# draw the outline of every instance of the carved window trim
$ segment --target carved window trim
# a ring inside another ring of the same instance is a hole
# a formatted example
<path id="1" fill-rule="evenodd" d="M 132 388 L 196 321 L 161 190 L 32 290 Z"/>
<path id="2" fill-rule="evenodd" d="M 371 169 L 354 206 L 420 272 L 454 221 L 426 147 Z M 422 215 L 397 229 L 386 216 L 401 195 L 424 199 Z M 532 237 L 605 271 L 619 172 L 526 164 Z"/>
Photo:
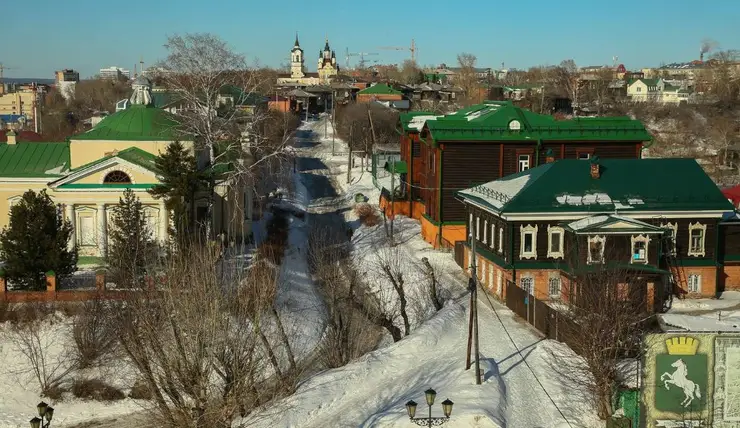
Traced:
<path id="1" fill-rule="evenodd" d="M 535 289 L 535 278 L 528 274 L 524 274 L 520 279 L 519 285 L 521 289 L 523 289 L 529 295 L 534 295 Z"/>
<path id="2" fill-rule="evenodd" d="M 702 282 L 702 278 L 701 274 L 695 273 L 690 273 L 687 277 L 687 291 L 693 294 L 697 294 L 701 293 Z"/>
<path id="3" fill-rule="evenodd" d="M 631 236 L 631 248 L 630 263 L 647 264 L 649 258 L 648 253 L 648 249 L 650 238 L 646 235 L 641 234 L 636 236 L 634 235 Z M 635 259 L 635 245 L 638 243 L 645 243 L 644 251 L 645 250 L 643 259 Z"/>
<path id="4" fill-rule="evenodd" d="M 530 223 L 526 226 L 520 226 L 520 253 L 519 255 L 520 259 L 537 259 L 537 237 L 538 227 L 537 225 L 533 226 Z M 531 233 L 532 245 L 531 251 L 525 251 L 525 236 Z"/>
<path id="5" fill-rule="evenodd" d="M 558 299 L 561 297 L 562 289 L 562 279 L 559 273 L 552 272 L 548 279 L 548 294 L 550 299 Z M 555 292 L 553 292 L 554 286 L 556 286 Z"/>
<path id="6" fill-rule="evenodd" d="M 547 257 L 552 258 L 564 258 L 564 234 L 565 232 L 563 228 L 558 226 L 552 226 L 548 225 L 548 230 L 547 253 Z M 559 233 L 559 251 L 552 251 L 552 242 L 554 233 Z"/>
<path id="7" fill-rule="evenodd" d="M 503 227 L 499 227 L 498 245 L 498 249 L 497 249 L 499 253 L 503 253 L 504 235 L 504 229 Z"/>
<path id="8" fill-rule="evenodd" d="M 484 225 L 482 235 L 482 242 L 483 244 L 487 244 L 487 240 L 488 224 L 488 220 L 486 219 L 484 219 Z"/>
<path id="9" fill-rule="evenodd" d="M 707 225 L 703 224 L 696 222 L 698 223 L 690 223 L 688 227 L 689 231 L 689 243 L 687 251 L 688 256 L 700 257 L 704 257 L 706 254 L 706 233 Z M 694 231 L 701 231 L 701 249 L 695 249 L 693 246 L 693 237 L 692 235 Z"/>
<path id="10" fill-rule="evenodd" d="M 667 222 L 669 223 L 664 223 L 659 226 L 662 228 L 671 230 L 673 234 L 672 237 L 671 248 L 668 249 L 667 253 L 671 255 L 675 255 L 677 250 L 677 244 L 678 222 Z"/>
<path id="11" fill-rule="evenodd" d="M 590 264 L 598 264 L 604 262 L 604 253 L 605 249 L 606 237 L 598 235 L 588 236 L 587 257 L 587 262 Z M 600 256 L 599 260 L 594 260 L 592 256 L 591 244 L 596 242 L 601 242 L 601 247 Z"/>

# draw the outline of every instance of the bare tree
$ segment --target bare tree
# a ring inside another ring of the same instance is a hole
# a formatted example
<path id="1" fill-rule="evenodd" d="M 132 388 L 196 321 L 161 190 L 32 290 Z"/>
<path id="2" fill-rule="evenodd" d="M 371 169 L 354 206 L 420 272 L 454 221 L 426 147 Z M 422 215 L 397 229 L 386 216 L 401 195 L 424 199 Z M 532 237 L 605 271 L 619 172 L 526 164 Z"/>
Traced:
<path id="1" fill-rule="evenodd" d="M 425 275 L 426 275 L 428 284 L 427 288 L 429 295 L 429 297 L 436 311 L 438 311 L 442 309 L 444 305 L 444 299 L 439 281 L 439 274 L 436 267 L 431 264 L 427 257 L 421 259 Z"/>
<path id="2" fill-rule="evenodd" d="M 407 310 L 408 304 L 406 288 L 406 271 L 407 267 L 403 264 L 404 258 L 397 246 L 381 247 L 376 252 L 375 268 L 381 273 L 383 278 L 389 282 L 395 295 L 390 294 L 383 285 L 378 285 L 377 290 L 374 291 L 385 308 L 385 313 L 397 313 L 401 318 L 404 329 L 404 335 L 408 336 L 411 332 L 411 326 Z"/>
<path id="3" fill-rule="evenodd" d="M 593 264 L 589 269 L 579 268 L 575 271 L 585 272 L 570 279 L 564 287 L 563 294 L 566 299 L 563 310 L 558 318 L 558 338 L 567 344 L 579 357 L 575 357 L 554 353 L 552 361 L 553 367 L 578 389 L 586 391 L 595 402 L 599 416 L 604 419 L 613 414 L 612 401 L 613 390 L 620 380 L 617 364 L 621 359 L 637 354 L 642 336 L 648 328 L 652 308 L 648 308 L 647 282 L 640 277 L 639 272 L 628 269 L 616 269 Z M 604 260 L 615 260 L 621 253 L 612 249 L 605 252 Z M 656 284 L 654 298 L 659 299 L 660 290 Z"/>
<path id="4" fill-rule="evenodd" d="M 258 313 L 267 306 L 272 295 L 270 278 L 265 285 L 258 277 L 238 278 L 230 274 L 226 283 L 218 268 L 216 251 L 194 247 L 177 254 L 171 259 L 155 289 L 144 289 L 132 294 L 126 305 L 127 310 L 117 317 L 121 346 L 153 396 L 154 414 L 166 426 L 193 427 L 227 427 L 235 416 L 243 415 L 280 394 L 292 391 L 292 383 L 288 381 L 286 373 L 269 366 L 268 346 L 264 346 L 258 334 L 273 334 L 264 327 Z"/>
<path id="5" fill-rule="evenodd" d="M 116 333 L 115 315 L 114 311 L 123 309 L 115 306 L 114 302 L 104 300 L 99 297 L 83 303 L 82 311 L 72 319 L 72 338 L 76 346 L 76 352 L 77 366 L 82 369 L 89 367 L 114 354 L 117 348 L 118 340 Z"/>
<path id="6" fill-rule="evenodd" d="M 461 53 L 457 55 L 457 59 L 459 70 L 455 78 L 455 82 L 462 90 L 467 103 L 472 104 L 479 101 L 478 97 L 479 87 L 478 77 L 476 69 L 477 61 L 477 57 L 470 53 Z"/>
<path id="7" fill-rule="evenodd" d="M 44 334 L 44 327 L 49 324 L 43 319 L 38 319 L 27 322 L 15 324 L 10 333 L 10 339 L 16 349 L 24 358 L 30 372 L 38 383 L 42 395 L 52 398 L 60 398 L 62 388 L 67 376 L 74 370 L 75 366 L 71 353 L 59 348 L 59 342 L 65 339 L 64 335 Z"/>
<path id="8" fill-rule="evenodd" d="M 350 146 L 351 150 L 355 151 L 362 150 L 367 157 L 371 154 L 373 149 L 373 144 L 394 144 L 398 142 L 398 135 L 396 128 L 398 121 L 398 112 L 376 103 L 355 103 L 343 108 L 337 111 L 337 132 Z M 350 131 L 352 131 L 352 139 L 350 139 Z M 372 126 L 370 121 L 372 117 Z"/>
<path id="9" fill-rule="evenodd" d="M 553 67 L 550 71 L 549 79 L 552 83 L 552 89 L 559 95 L 564 96 L 572 100 L 577 100 L 577 88 L 579 76 L 578 68 L 574 60 L 570 59 L 566 60 L 563 60 L 558 67 Z"/>
<path id="10" fill-rule="evenodd" d="M 269 73 L 258 73 L 249 67 L 244 56 L 232 50 L 223 40 L 212 34 L 187 34 L 170 36 L 165 45 L 168 52 L 166 59 L 159 66 L 163 71 L 156 76 L 168 90 L 176 92 L 185 107 L 177 113 L 178 130 L 184 136 L 195 140 L 197 149 L 205 154 L 209 176 L 207 212 L 208 225 L 205 238 L 210 239 L 213 235 L 213 213 L 217 181 L 249 183 L 254 181 L 256 167 L 270 158 L 283 155 L 283 148 L 288 142 L 287 137 L 276 148 L 274 144 L 267 151 L 262 139 L 252 138 L 246 145 L 245 136 L 253 132 L 253 126 L 263 118 L 259 112 L 246 112 L 238 106 L 252 103 L 260 98 L 256 88 L 263 86 L 258 79 L 271 77 Z M 229 170 L 218 178 L 217 171 Z M 252 156 L 256 150 L 260 152 L 259 157 Z"/>

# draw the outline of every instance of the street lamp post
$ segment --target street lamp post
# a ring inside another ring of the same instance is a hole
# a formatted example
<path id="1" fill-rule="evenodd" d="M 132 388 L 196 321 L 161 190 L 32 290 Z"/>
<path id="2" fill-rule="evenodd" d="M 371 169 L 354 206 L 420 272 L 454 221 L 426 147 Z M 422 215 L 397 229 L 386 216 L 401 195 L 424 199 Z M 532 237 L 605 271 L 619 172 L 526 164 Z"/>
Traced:
<path id="1" fill-rule="evenodd" d="M 426 427 L 440 426 L 448 422 L 452 411 L 453 403 L 451 400 L 447 399 L 442 402 L 442 405 L 444 417 L 432 417 L 432 408 L 436 395 L 436 391 L 431 388 L 425 391 L 425 396 L 428 407 L 428 417 L 415 417 L 417 405 L 417 403 L 412 400 L 406 403 L 406 407 L 410 420 L 419 426 L 428 426 Z"/>
<path id="2" fill-rule="evenodd" d="M 30 424 L 31 428 L 49 428 L 53 415 L 54 409 L 46 403 L 42 401 L 37 406 L 38 416 L 30 420 Z"/>

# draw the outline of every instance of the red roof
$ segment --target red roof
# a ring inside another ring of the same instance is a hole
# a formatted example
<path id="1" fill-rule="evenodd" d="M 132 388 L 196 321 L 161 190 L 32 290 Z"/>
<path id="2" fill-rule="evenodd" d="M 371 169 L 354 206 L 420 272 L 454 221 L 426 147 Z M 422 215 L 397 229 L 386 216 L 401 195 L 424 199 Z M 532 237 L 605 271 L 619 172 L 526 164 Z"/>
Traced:
<path id="1" fill-rule="evenodd" d="M 740 185 L 736 185 L 736 186 L 724 189 L 722 189 L 722 192 L 737 208 L 740 204 Z"/>
<path id="2" fill-rule="evenodd" d="M 17 135 L 16 138 L 16 142 L 43 142 L 43 137 L 39 134 L 35 132 L 26 130 L 15 131 Z M 0 129 L 0 142 L 7 142 L 7 135 L 6 135 L 9 130 L 5 129 Z"/>

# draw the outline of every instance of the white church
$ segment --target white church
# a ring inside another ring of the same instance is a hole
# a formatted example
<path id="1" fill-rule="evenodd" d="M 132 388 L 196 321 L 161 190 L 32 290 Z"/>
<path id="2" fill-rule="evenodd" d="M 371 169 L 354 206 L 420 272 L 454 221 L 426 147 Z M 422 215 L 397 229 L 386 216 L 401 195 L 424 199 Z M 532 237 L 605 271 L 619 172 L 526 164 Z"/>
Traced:
<path id="1" fill-rule="evenodd" d="M 319 52 L 319 56 L 317 64 L 317 72 L 307 72 L 305 67 L 304 58 L 304 51 L 300 46 L 297 33 L 291 53 L 290 74 L 280 74 L 276 82 L 280 85 L 307 86 L 329 84 L 333 77 L 337 75 L 339 71 L 339 67 L 336 60 L 335 52 L 330 48 L 328 39 L 325 40 L 324 50 Z"/>

